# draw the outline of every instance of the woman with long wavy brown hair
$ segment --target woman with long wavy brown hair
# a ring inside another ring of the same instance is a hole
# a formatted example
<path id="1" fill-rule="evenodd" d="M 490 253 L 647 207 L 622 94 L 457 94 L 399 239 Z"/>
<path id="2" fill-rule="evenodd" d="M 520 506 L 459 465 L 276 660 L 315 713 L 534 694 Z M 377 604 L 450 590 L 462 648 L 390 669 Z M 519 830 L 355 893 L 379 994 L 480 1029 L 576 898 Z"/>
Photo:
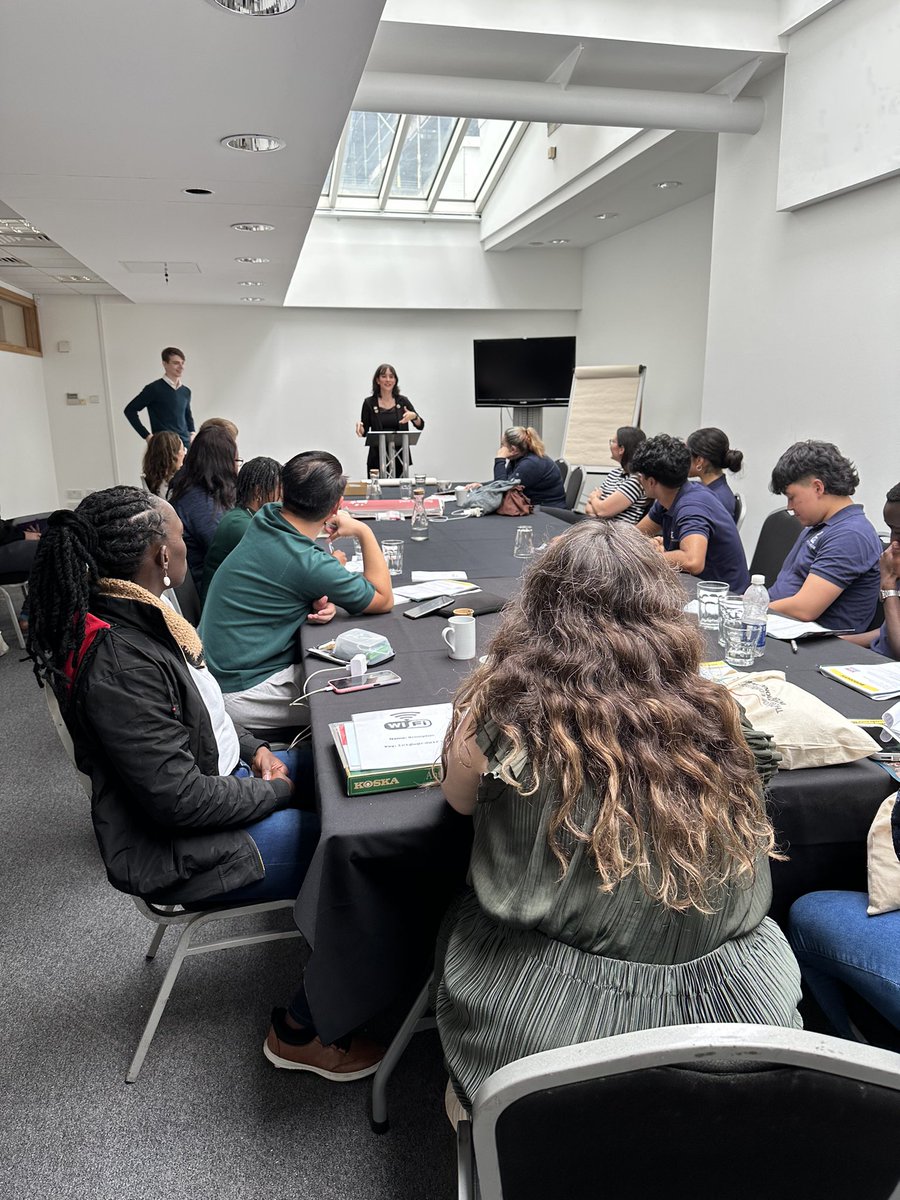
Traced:
<path id="1" fill-rule="evenodd" d="M 778 761 L 768 738 L 749 729 L 729 693 L 697 673 L 706 645 L 695 623 L 683 614 L 686 594 L 653 545 L 621 523 L 584 522 L 556 540 L 529 568 L 482 665 L 460 686 L 444 750 L 444 793 L 455 809 L 475 816 L 470 890 L 448 921 L 440 954 L 437 1017 L 456 1095 L 468 1106 L 484 1078 L 506 1062 L 540 1051 L 640 1028 L 711 1021 L 798 1025 L 799 971 L 784 936 L 766 916 L 772 894 L 767 858 L 774 855 L 774 834 L 765 809 L 763 786 Z"/>

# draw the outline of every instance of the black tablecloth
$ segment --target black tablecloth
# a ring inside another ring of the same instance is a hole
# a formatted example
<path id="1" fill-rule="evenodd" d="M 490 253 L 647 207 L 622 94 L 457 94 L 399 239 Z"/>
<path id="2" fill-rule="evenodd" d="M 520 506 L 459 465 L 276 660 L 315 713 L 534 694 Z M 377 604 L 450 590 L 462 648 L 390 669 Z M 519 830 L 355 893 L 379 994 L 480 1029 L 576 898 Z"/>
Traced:
<path id="1" fill-rule="evenodd" d="M 313 950 L 303 978 L 317 1027 L 326 1043 L 360 1024 L 427 977 L 440 917 L 465 875 L 472 821 L 451 811 L 437 787 L 349 798 L 327 724 L 395 704 L 450 701 L 457 684 L 473 664 L 451 661 L 441 638 L 442 618 L 406 619 L 401 605 L 388 615 L 336 618 L 328 627 L 306 626 L 301 637 L 306 648 L 353 626 L 384 632 L 397 652 L 392 667 L 403 677 L 399 686 L 337 696 L 329 692 L 311 697 L 310 708 L 322 822 L 321 839 L 295 908 L 295 918 Z M 780 845 L 791 857 L 787 863 L 773 863 L 773 916 L 782 921 L 794 898 L 818 887 L 865 887 L 865 835 L 878 804 L 898 785 L 878 764 L 867 761 L 843 766 L 777 773 L 771 784 L 770 805 Z M 570 527 L 542 513 L 521 521 L 497 516 L 433 523 L 427 543 L 411 543 L 408 523 L 374 523 L 377 536 L 405 540 L 404 574 L 396 583 L 408 583 L 411 570 L 464 570 L 487 591 L 509 596 L 515 589 L 523 563 L 511 554 L 518 524 L 532 524 L 536 543 Z M 870 653 L 834 639 L 801 645 L 796 656 L 787 644 L 770 641 L 757 668 L 784 670 L 790 678 L 848 716 L 880 715 L 883 707 L 816 673 L 816 664 L 863 661 Z M 477 620 L 479 655 L 500 618 L 491 614 Z M 720 659 L 721 650 L 710 636 L 709 658 Z M 323 665 L 310 657 L 308 672 Z"/>

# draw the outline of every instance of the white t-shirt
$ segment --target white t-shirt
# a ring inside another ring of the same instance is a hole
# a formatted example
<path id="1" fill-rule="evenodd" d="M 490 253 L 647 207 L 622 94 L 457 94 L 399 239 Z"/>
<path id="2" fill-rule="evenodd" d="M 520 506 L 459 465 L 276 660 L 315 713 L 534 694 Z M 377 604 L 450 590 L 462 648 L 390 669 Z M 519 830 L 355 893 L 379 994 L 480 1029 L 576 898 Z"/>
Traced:
<path id="1" fill-rule="evenodd" d="M 240 748 L 239 739 L 233 721 L 226 712 L 221 691 L 217 681 L 208 668 L 199 669 L 187 663 L 189 670 L 211 719 L 219 756 L 218 773 L 223 776 L 231 774 L 238 764 L 240 757 Z"/>

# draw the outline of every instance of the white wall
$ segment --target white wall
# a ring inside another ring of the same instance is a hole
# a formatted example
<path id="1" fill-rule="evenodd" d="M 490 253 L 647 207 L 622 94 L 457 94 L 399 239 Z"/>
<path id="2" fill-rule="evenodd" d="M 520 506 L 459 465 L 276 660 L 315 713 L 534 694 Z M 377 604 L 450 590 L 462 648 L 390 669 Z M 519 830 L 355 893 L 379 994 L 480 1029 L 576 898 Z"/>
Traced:
<path id="1" fill-rule="evenodd" d="M 577 323 L 578 357 L 580 364 L 646 363 L 643 426 L 648 433 L 665 432 L 684 436 L 699 425 L 705 350 L 713 201 L 710 195 L 590 247 L 585 253 L 583 306 Z"/>
<path id="2" fill-rule="evenodd" d="M 363 474 L 366 449 L 353 432 L 376 365 L 385 359 L 396 365 L 403 389 L 427 421 L 415 460 L 426 472 L 454 478 L 487 478 L 504 418 L 499 410 L 474 410 L 471 345 L 474 338 L 574 334 L 574 312 L 373 311 L 368 309 L 254 309 L 202 306 L 143 306 L 102 302 L 102 314 L 112 418 L 118 446 L 118 471 L 121 482 L 137 482 L 143 447 L 120 411 L 142 386 L 160 374 L 159 351 L 167 344 L 179 345 L 186 353 L 185 381 L 192 389 L 195 420 L 217 415 L 233 418 L 241 429 L 240 450 L 244 459 L 264 453 L 283 460 L 304 449 L 325 448 L 337 454 L 352 475 Z M 65 337 L 73 342 L 66 363 L 53 362 L 52 413 L 67 488 L 104 486 L 99 455 L 106 406 L 66 409 L 54 405 L 58 390 L 102 389 L 103 370 L 98 352 L 77 371 L 83 341 L 88 360 L 96 330 L 93 299 L 81 298 L 48 303 L 44 337 L 49 343 Z M 544 420 L 549 453 L 559 453 L 566 410 L 550 410 Z"/>
<path id="3" fill-rule="evenodd" d="M 22 354 L 0 351 L 0 510 L 5 518 L 37 512 L 49 511 L 59 506 L 53 451 L 45 399 L 41 358 Z"/>
<path id="4" fill-rule="evenodd" d="M 758 91 L 766 99 L 767 117 L 761 132 L 751 138 L 720 136 L 713 233 L 707 356 L 703 400 L 703 424 L 721 425 L 747 456 L 743 489 L 750 507 L 743 533 L 746 546 L 753 546 L 763 517 L 783 502 L 766 491 L 771 469 L 782 450 L 797 439 L 811 438 L 833 441 L 856 462 L 863 482 L 858 495 L 878 528 L 885 491 L 900 479 L 896 428 L 900 371 L 900 221 L 900 180 L 889 180 L 793 213 L 775 211 L 782 77 L 777 72 L 761 82 Z"/>
<path id="5" fill-rule="evenodd" d="M 538 256 L 526 249 L 486 254 L 481 244 L 482 228 L 478 221 L 317 216 L 312 221 L 285 301 L 286 305 L 316 308 L 435 309 L 499 309 L 576 310 L 581 304 L 581 253 L 578 249 L 549 251 Z"/>

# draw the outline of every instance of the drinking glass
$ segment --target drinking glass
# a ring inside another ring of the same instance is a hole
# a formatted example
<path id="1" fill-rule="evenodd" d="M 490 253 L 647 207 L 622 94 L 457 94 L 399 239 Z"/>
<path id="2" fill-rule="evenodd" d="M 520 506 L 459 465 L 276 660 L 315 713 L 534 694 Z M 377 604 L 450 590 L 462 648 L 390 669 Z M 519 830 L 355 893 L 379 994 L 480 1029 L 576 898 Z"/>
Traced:
<path id="1" fill-rule="evenodd" d="M 726 644 L 726 630 L 728 626 L 732 626 L 742 621 L 744 607 L 743 596 L 734 594 L 722 597 L 719 602 L 719 628 L 718 645 L 724 648 Z"/>
<path id="2" fill-rule="evenodd" d="M 401 499 L 409 500 L 412 496 L 412 482 L 407 479 L 405 480 L 401 480 L 399 487 L 399 494 Z"/>
<path id="3" fill-rule="evenodd" d="M 719 604 L 720 598 L 728 594 L 728 582 L 699 580 L 697 586 L 696 592 L 698 603 L 698 615 L 700 627 L 706 629 L 719 629 Z"/>
<path id="4" fill-rule="evenodd" d="M 533 530 L 532 526 L 523 525 L 518 527 L 516 533 L 513 553 L 514 557 L 521 558 L 529 558 L 534 555 Z"/>
<path id="5" fill-rule="evenodd" d="M 381 543 L 382 551 L 391 576 L 402 575 L 403 565 L 404 542 L 402 540 L 384 539 Z"/>
<path id="6" fill-rule="evenodd" d="M 425 489 L 427 476 L 425 474 L 414 474 L 415 487 Z"/>
<path id="7" fill-rule="evenodd" d="M 732 666 L 742 668 L 752 667 L 755 660 L 755 652 L 763 621 L 742 620 L 738 624 L 726 627 L 725 661 Z"/>

